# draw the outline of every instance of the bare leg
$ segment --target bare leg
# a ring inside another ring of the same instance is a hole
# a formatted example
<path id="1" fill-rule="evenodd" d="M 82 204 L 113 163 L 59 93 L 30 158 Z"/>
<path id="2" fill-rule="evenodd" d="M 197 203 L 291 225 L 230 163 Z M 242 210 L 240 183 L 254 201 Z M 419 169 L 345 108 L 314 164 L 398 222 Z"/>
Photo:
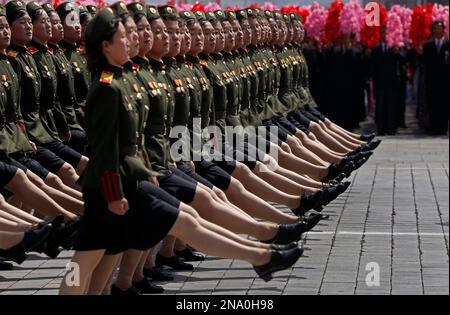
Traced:
<path id="1" fill-rule="evenodd" d="M 74 220 L 77 216 L 67 211 L 59 205 L 47 195 L 32 183 L 28 179 L 24 172 L 19 169 L 16 174 L 12 180 L 5 187 L 10 191 L 17 195 L 24 203 L 26 205 L 45 215 L 53 217 L 62 214 L 69 220 Z"/>
<path id="2" fill-rule="evenodd" d="M 16 233 L 20 232 L 24 232 L 28 230 L 32 227 L 31 225 L 25 222 L 25 223 L 18 222 L 17 220 L 10 220 L 10 218 L 3 217 L 0 213 L 0 233 L 3 232 L 16 232 Z"/>
<path id="3" fill-rule="evenodd" d="M 310 128 L 310 132 L 314 134 L 320 142 L 321 142 L 326 146 L 337 152 L 345 154 L 355 150 L 342 144 L 331 136 L 325 132 L 320 128 L 318 124 L 311 122 Z"/>
<path id="4" fill-rule="evenodd" d="M 66 162 L 56 174 L 63 182 L 66 185 L 73 189 L 78 190 L 76 191 L 81 191 L 81 187 L 77 184 L 77 180 L 80 179 L 75 170 L 72 166 L 67 163 Z"/>
<path id="5" fill-rule="evenodd" d="M 260 240 L 268 240 L 274 238 L 278 231 L 278 225 L 263 222 L 259 222 L 240 213 L 235 211 L 232 209 L 214 201 L 208 192 L 198 187 L 196 193 L 194 200 L 190 205 L 199 212 L 202 217 L 209 221 L 226 228 L 238 234 L 246 234 L 254 237 Z M 257 215 L 254 213 L 250 213 L 250 215 Z M 260 218 L 266 220 L 268 218 Z"/>
<path id="6" fill-rule="evenodd" d="M 98 250 L 94 251 L 80 251 L 75 253 L 72 259 L 72 263 L 77 264 L 79 273 L 79 283 L 76 283 L 75 278 L 72 273 L 74 271 L 68 271 L 63 278 L 59 291 L 60 295 L 82 295 L 87 294 L 90 284 L 91 277 L 94 271 L 101 261 L 105 254 L 105 250 Z"/>
<path id="7" fill-rule="evenodd" d="M 4 200 L 0 195 L 0 211 L 6 215 L 7 214 L 10 216 L 15 218 L 21 222 L 30 224 L 35 225 L 39 224 L 39 223 L 43 221 L 39 219 L 34 216 L 33 216 L 26 212 L 13 206 L 4 201 Z M 6 216 L 3 217 L 7 218 Z"/>
<path id="8" fill-rule="evenodd" d="M 81 160 L 80 161 L 75 170 L 79 177 L 83 173 L 88 164 L 89 160 L 86 156 L 82 156 Z"/>
<path id="9" fill-rule="evenodd" d="M 122 253 L 117 255 L 104 255 L 103 257 L 95 269 L 92 274 L 89 288 L 87 294 L 90 295 L 101 295 L 104 291 L 119 263 L 122 257 Z"/>
<path id="10" fill-rule="evenodd" d="M 69 190 L 73 191 L 77 194 L 79 194 L 79 199 L 70 195 L 66 194 L 64 191 L 64 187 L 68 187 L 62 183 L 61 179 L 54 175 L 50 173 L 46 178 L 45 183 L 43 180 L 33 173 L 28 171 L 26 174 L 30 181 L 38 187 L 60 205 L 65 209 L 69 209 L 76 214 L 81 215 L 84 213 L 84 205 L 81 200 L 82 198 L 81 193 L 75 191 L 69 188 Z M 54 184 L 53 186 L 47 184 L 48 181 Z"/>
<path id="11" fill-rule="evenodd" d="M 308 175 L 313 178 L 319 180 L 327 176 L 328 172 L 327 168 L 322 166 L 322 167 L 314 165 L 299 158 L 291 154 L 287 154 L 281 150 L 278 150 L 278 156 L 279 160 L 278 161 L 279 165 L 290 170 L 300 174 L 304 174 Z"/>
<path id="12" fill-rule="evenodd" d="M 314 192 L 313 190 L 306 186 L 299 184 L 288 178 L 268 169 L 267 166 L 262 163 L 258 162 L 253 172 L 254 174 L 270 184 L 275 187 L 277 187 L 281 190 L 289 194 L 301 196 Z"/>
<path id="13" fill-rule="evenodd" d="M 201 226 L 201 224 L 190 215 L 184 212 L 180 212 L 179 217 L 169 233 L 181 239 L 187 243 L 192 245 L 197 249 L 209 255 L 224 258 L 244 260 L 255 266 L 267 264 L 270 260 L 272 251 L 264 249 L 246 246 L 240 244 L 224 237 Z"/>
<path id="14" fill-rule="evenodd" d="M 323 160 L 328 162 L 331 163 L 335 163 L 339 162 L 342 158 L 342 156 L 331 153 L 330 150 L 327 150 L 326 147 L 319 143 L 310 139 L 302 132 L 298 132 L 297 131 L 296 136 L 306 148 L 313 152 Z"/>
<path id="15" fill-rule="evenodd" d="M 302 159 L 315 165 L 328 167 L 330 163 L 327 162 L 323 160 L 304 146 L 302 144 L 296 137 L 290 136 L 289 136 L 287 140 L 287 142 L 291 149 L 293 154 L 298 157 Z"/>
<path id="16" fill-rule="evenodd" d="M 226 192 L 225 192 L 232 202 L 242 209 L 245 210 L 253 204 L 253 207 L 270 206 L 263 200 L 255 196 L 258 196 L 265 199 L 265 200 L 285 205 L 292 209 L 294 209 L 300 206 L 300 196 L 290 195 L 279 190 L 252 173 L 248 167 L 239 163 L 232 174 L 234 178 L 238 179 L 238 181 L 232 179 L 232 183 Z"/>
<path id="17" fill-rule="evenodd" d="M 22 232 L 10 232 L 0 231 L 0 248 L 3 249 L 9 249 L 17 245 L 22 241 L 24 237 L 24 233 Z"/>

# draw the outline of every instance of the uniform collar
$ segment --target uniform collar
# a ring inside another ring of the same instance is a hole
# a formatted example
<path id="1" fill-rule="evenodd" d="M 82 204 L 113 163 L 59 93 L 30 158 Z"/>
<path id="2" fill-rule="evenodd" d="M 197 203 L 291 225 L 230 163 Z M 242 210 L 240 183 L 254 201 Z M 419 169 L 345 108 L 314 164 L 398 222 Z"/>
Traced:
<path id="1" fill-rule="evenodd" d="M 186 62 L 186 56 L 179 55 L 175 57 L 176 60 L 178 64 L 182 64 Z"/>
<path id="2" fill-rule="evenodd" d="M 71 44 L 67 42 L 64 40 L 60 41 L 59 44 L 60 46 L 70 50 L 77 50 L 78 48 L 79 47 L 75 44 Z"/>
<path id="3" fill-rule="evenodd" d="M 54 52 L 58 52 L 60 51 L 60 47 L 56 44 L 48 43 L 48 47 L 51 48 Z"/>
<path id="4" fill-rule="evenodd" d="M 212 59 L 217 61 L 219 60 L 223 60 L 223 56 L 222 54 L 217 52 L 214 52 L 210 54 L 210 55 Z"/>
<path id="5" fill-rule="evenodd" d="M 149 63 L 152 67 L 153 69 L 158 70 L 160 71 L 165 69 L 165 64 L 163 62 L 156 60 L 152 58 L 149 58 Z"/>
<path id="6" fill-rule="evenodd" d="M 132 58 L 132 61 L 138 65 L 139 67 L 148 69 L 150 64 L 148 59 L 138 56 L 136 56 Z"/>
<path id="7" fill-rule="evenodd" d="M 170 66 L 178 63 L 177 62 L 177 61 L 175 57 L 163 57 L 162 59 L 165 65 Z"/>
<path id="8" fill-rule="evenodd" d="M 0 53 L 0 60 L 7 60 L 8 58 L 8 56 L 6 54 Z"/>
<path id="9" fill-rule="evenodd" d="M 186 55 L 186 60 L 194 64 L 198 64 L 200 62 L 200 58 L 192 55 Z M 206 56 L 205 56 L 206 58 L 208 57 Z"/>
<path id="10" fill-rule="evenodd" d="M 116 66 L 108 64 L 107 64 L 100 70 L 110 72 L 114 74 L 115 75 L 122 75 L 124 69 L 121 67 Z"/>
<path id="11" fill-rule="evenodd" d="M 11 43 L 7 50 L 10 51 L 10 50 L 14 50 L 20 53 L 25 53 L 27 52 L 27 48 L 25 46 L 21 46 L 14 43 Z"/>
<path id="12" fill-rule="evenodd" d="M 29 44 L 28 46 L 30 47 L 34 47 L 38 49 L 40 51 L 45 53 L 49 51 L 49 47 L 37 42 L 38 41 L 32 40 Z"/>

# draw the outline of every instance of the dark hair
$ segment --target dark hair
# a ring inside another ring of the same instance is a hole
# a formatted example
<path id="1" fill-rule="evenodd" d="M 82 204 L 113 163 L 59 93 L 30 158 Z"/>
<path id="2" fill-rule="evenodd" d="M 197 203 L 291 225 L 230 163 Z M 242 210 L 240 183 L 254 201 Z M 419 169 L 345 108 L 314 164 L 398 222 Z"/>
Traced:
<path id="1" fill-rule="evenodd" d="M 30 15 L 29 13 L 30 18 L 32 19 L 32 23 L 34 23 L 38 17 L 39 18 L 45 11 L 44 9 L 39 9 L 35 11 L 33 15 Z"/>
<path id="2" fill-rule="evenodd" d="M 127 13 L 125 13 L 119 16 L 118 17 L 122 23 L 122 24 L 126 25 L 125 24 L 127 20 L 127 19 L 131 17 L 131 15 Z"/>
<path id="3" fill-rule="evenodd" d="M 8 22 L 11 27 L 12 25 L 12 23 L 24 16 L 29 14 L 28 13 L 28 12 L 24 10 L 20 10 L 15 14 L 8 14 L 7 17 Z"/>
<path id="4" fill-rule="evenodd" d="M 136 24 L 138 24 L 144 16 L 145 18 L 146 16 L 147 15 L 142 13 L 138 13 L 136 14 L 132 14 L 133 19 Z"/>
<path id="5" fill-rule="evenodd" d="M 105 41 L 112 42 L 113 37 L 117 31 L 121 20 L 117 18 L 113 20 L 110 30 L 104 34 L 101 38 L 95 40 L 91 40 L 88 34 L 85 35 L 85 42 L 86 50 L 87 64 L 88 70 L 92 72 L 106 65 L 107 63 L 106 57 L 104 55 L 102 49 L 102 42 Z"/>
<path id="6" fill-rule="evenodd" d="M 187 27 L 191 27 L 195 25 L 198 21 L 193 19 L 191 20 L 186 21 L 186 25 Z"/>
<path id="7" fill-rule="evenodd" d="M 87 17 L 92 17 L 92 15 L 90 13 L 86 12 L 85 13 L 81 13 L 79 16 L 80 20 L 80 24 L 84 24 L 84 22 L 89 18 Z"/>

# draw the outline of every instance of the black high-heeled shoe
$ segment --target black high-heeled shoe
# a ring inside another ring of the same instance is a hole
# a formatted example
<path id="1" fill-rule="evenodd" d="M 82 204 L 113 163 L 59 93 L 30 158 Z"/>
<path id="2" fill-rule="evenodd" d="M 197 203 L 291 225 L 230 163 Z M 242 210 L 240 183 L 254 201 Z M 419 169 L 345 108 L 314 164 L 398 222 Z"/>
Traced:
<path id="1" fill-rule="evenodd" d="M 144 268 L 143 273 L 145 277 L 149 278 L 154 281 L 160 281 L 165 282 L 174 280 L 174 277 L 170 274 L 166 272 L 164 272 L 161 268 L 157 267 L 152 267 L 154 268 Z"/>
<path id="2" fill-rule="evenodd" d="M 361 141 L 370 142 L 376 137 L 376 134 L 374 133 L 370 134 L 362 134 L 360 137 L 360 139 Z"/>
<path id="3" fill-rule="evenodd" d="M 266 282 L 270 281 L 273 277 L 273 273 L 279 271 L 287 269 L 293 266 L 303 254 L 304 250 L 298 247 L 289 250 L 283 251 L 272 251 L 272 255 L 269 263 L 261 266 L 252 266 L 260 278 Z"/>
<path id="4" fill-rule="evenodd" d="M 204 261 L 206 256 L 198 252 L 192 250 L 191 248 L 187 247 L 184 250 L 180 251 L 174 250 L 175 255 L 183 259 L 188 262 L 195 262 Z"/>
<path id="5" fill-rule="evenodd" d="M 156 265 L 159 267 L 167 266 L 177 271 L 190 271 L 194 270 L 194 266 L 191 264 L 186 263 L 176 256 L 175 255 L 171 257 L 166 257 L 159 254 L 157 254 L 156 259 Z"/>
<path id="6" fill-rule="evenodd" d="M 275 250 L 280 251 L 293 249 L 294 248 L 299 247 L 298 243 L 296 242 L 292 242 L 292 243 L 284 245 L 275 244 L 271 244 L 272 249 Z"/>
<path id="7" fill-rule="evenodd" d="M 165 291 L 163 287 L 153 284 L 148 278 L 144 278 L 144 279 L 138 282 L 133 282 L 133 287 L 138 290 L 141 294 L 160 294 L 164 292 Z"/>
<path id="8" fill-rule="evenodd" d="M 315 209 L 320 203 L 322 195 L 322 191 L 319 191 L 311 195 L 301 197 L 300 203 L 299 207 L 295 209 L 291 209 L 292 212 L 299 217 L 304 216 L 304 214 L 310 210 Z"/>
<path id="9" fill-rule="evenodd" d="M 307 217 L 304 218 L 304 221 L 307 225 L 307 232 L 311 231 L 322 219 L 323 217 L 321 213 L 316 213 L 318 214 L 312 214 Z"/>
<path id="10" fill-rule="evenodd" d="M 362 152 L 369 151 L 373 151 L 380 145 L 382 141 L 378 139 L 378 140 L 371 141 L 370 143 L 362 145 L 361 148 Z"/>
<path id="11" fill-rule="evenodd" d="M 275 237 L 270 240 L 264 241 L 264 243 L 273 243 L 281 245 L 285 245 L 294 242 L 298 242 L 301 238 L 303 234 L 307 231 L 307 224 L 302 221 L 292 224 L 285 224 L 279 225 L 279 229 Z"/>
<path id="12" fill-rule="evenodd" d="M 52 234 L 47 243 L 46 249 L 44 253 L 51 258 L 54 259 L 59 255 L 61 251 L 60 247 L 62 246 L 70 249 L 72 245 L 71 245 L 78 231 L 79 224 L 81 219 L 80 216 L 72 221 L 63 224 Z"/>
<path id="13" fill-rule="evenodd" d="M 52 225 L 46 225 L 41 228 L 33 230 L 30 230 L 24 233 L 24 237 L 22 241 L 18 244 L 8 249 L 4 250 L 0 250 L 0 256 L 8 260 L 13 261 L 19 264 L 23 263 L 26 258 L 26 253 L 32 251 L 36 247 L 46 240 L 50 233 L 52 229 Z"/>

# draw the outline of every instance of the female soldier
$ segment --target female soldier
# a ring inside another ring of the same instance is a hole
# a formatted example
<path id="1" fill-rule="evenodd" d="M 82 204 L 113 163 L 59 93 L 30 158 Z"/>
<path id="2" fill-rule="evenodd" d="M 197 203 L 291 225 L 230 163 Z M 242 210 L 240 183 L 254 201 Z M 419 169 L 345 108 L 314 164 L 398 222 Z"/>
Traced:
<path id="1" fill-rule="evenodd" d="M 70 130 L 70 139 L 68 143 L 69 146 L 81 154 L 84 154 L 84 148 L 87 143 L 87 138 L 79 120 L 80 115 L 77 115 L 77 111 L 80 111 L 80 107 L 77 102 L 75 88 L 75 80 L 73 70 L 70 63 L 61 49 L 58 44 L 64 37 L 64 30 L 60 18 L 50 3 L 42 4 L 42 8 L 48 13 L 52 27 L 52 37 L 48 40 L 48 45 L 52 50 L 52 55 L 55 66 L 58 81 L 57 88 L 57 93 L 58 99 Z"/>
<path id="2" fill-rule="evenodd" d="M 40 102 L 41 98 L 41 77 L 35 61 L 31 53 L 32 52 L 36 53 L 36 49 L 31 49 L 29 52 L 26 46 L 32 39 L 33 31 L 33 25 L 31 19 L 26 10 L 25 4 L 20 1 L 11 1 L 6 6 L 6 10 L 8 21 L 11 26 L 12 35 L 11 44 L 8 51 L 9 60 L 16 73 L 19 82 L 21 82 L 20 97 L 20 106 L 27 131 L 31 141 L 35 142 L 37 146 L 37 150 L 34 158 L 50 171 L 58 175 L 65 184 L 72 188 L 78 188 L 77 184 L 78 176 L 74 168 L 71 164 L 65 162 L 58 154 L 69 152 L 57 137 L 52 133 L 51 129 L 42 118 Z M 67 154 L 70 158 L 70 162 L 77 167 L 79 167 L 78 171 L 84 168 L 87 160 L 83 160 L 79 154 L 73 154 L 71 152 Z"/>
<path id="3" fill-rule="evenodd" d="M 84 107 L 88 91 L 91 81 L 91 75 L 87 68 L 87 64 L 85 56 L 85 51 L 84 46 L 80 46 L 77 44 L 82 38 L 82 31 L 80 23 L 80 18 L 78 14 L 77 9 L 71 2 L 63 2 L 55 9 L 62 22 L 64 35 L 64 39 L 59 42 L 61 49 L 70 63 L 74 74 L 76 98 L 76 102 L 79 107 L 75 109 L 80 123 L 84 127 L 83 115 L 84 117 Z"/>
<path id="4" fill-rule="evenodd" d="M 81 193 L 70 188 L 61 181 L 55 174 L 51 173 L 33 158 L 35 146 L 28 138 L 25 125 L 19 109 L 19 103 L 20 83 L 17 75 L 8 60 L 6 49 L 10 44 L 11 33 L 7 19 L 4 7 L 0 8 L 0 71 L 2 75 L 1 83 L 6 92 L 5 115 L 5 130 L 10 144 L 3 148 L 8 157 L 2 161 L 8 163 L 12 163 L 25 171 L 28 178 L 37 186 L 56 201 L 63 207 L 71 210 L 77 213 L 82 213 L 83 209 L 83 205 L 81 201 Z"/>
<path id="5" fill-rule="evenodd" d="M 57 89 L 58 77 L 54 61 L 52 49 L 47 46 L 48 41 L 52 38 L 52 25 L 46 12 L 40 5 L 35 2 L 31 2 L 27 4 L 27 9 L 33 24 L 33 39 L 29 44 L 28 52 L 32 55 L 41 79 L 41 90 L 39 102 L 41 106 L 40 116 L 48 130 L 55 140 L 41 145 L 55 153 L 70 164 L 76 169 L 78 174 L 82 173 L 86 166 L 88 159 L 72 149 L 58 140 L 69 141 L 71 137 L 71 131 L 61 107 L 60 99 L 58 97 Z M 77 142 L 82 142 L 83 133 L 78 138 Z"/>
<path id="6" fill-rule="evenodd" d="M 89 287 L 89 279 L 105 254 L 113 255 L 134 247 L 151 247 L 164 235 L 168 233 L 180 238 L 207 253 L 220 256 L 248 260 L 263 279 L 269 280 L 272 272 L 287 268 L 296 262 L 302 253 L 302 249 L 296 248 L 285 251 L 275 251 L 242 245 L 206 228 L 195 214 L 182 212 L 168 204 L 145 193 L 145 183 L 138 180 L 149 176 L 143 165 L 133 163 L 136 150 L 136 108 L 127 93 L 127 79 L 124 80 L 122 67 L 129 59 L 128 52 L 129 46 L 123 24 L 115 18 L 112 9 L 103 9 L 93 18 L 86 31 L 86 47 L 90 68 L 94 70 L 93 83 L 88 97 L 86 117 L 86 130 L 89 141 L 90 162 L 83 178 L 83 190 L 86 203 L 86 211 L 73 260 L 80 268 L 80 285 L 72 288 L 66 278 L 62 283 L 60 293 L 65 294 L 84 294 Z M 112 273 L 115 262 L 111 265 L 105 266 L 96 272 L 105 272 L 107 280 Z M 130 214 L 126 215 L 131 206 Z"/>

